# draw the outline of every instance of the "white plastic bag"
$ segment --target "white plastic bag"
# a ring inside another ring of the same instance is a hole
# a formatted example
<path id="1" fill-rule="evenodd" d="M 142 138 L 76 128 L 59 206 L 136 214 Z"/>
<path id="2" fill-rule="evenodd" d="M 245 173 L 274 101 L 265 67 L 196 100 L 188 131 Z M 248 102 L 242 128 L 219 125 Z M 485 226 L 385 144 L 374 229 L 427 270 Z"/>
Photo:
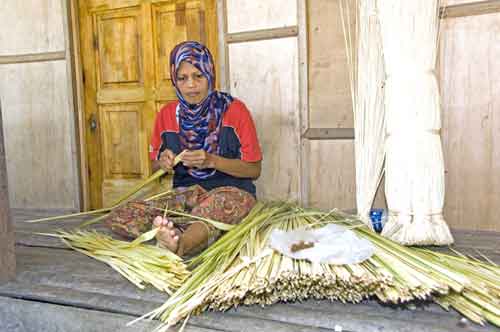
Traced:
<path id="1" fill-rule="evenodd" d="M 320 228 L 308 229 L 303 228 L 288 232 L 276 229 L 272 231 L 269 240 L 269 246 L 284 255 L 297 259 L 306 259 L 312 262 L 334 264 L 338 265 L 359 263 L 367 259 L 373 255 L 374 251 L 374 247 L 372 243 L 366 239 L 360 238 L 353 232 L 340 225 L 330 224 Z M 300 247 L 310 247 L 308 248 L 300 249 Z"/>

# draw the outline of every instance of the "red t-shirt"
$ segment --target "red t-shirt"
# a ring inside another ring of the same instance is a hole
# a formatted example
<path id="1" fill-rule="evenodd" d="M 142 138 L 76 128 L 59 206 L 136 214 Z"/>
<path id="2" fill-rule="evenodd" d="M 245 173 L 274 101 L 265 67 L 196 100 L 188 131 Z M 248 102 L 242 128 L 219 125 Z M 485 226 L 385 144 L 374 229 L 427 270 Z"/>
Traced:
<path id="1" fill-rule="evenodd" d="M 254 123 L 251 115 L 244 103 L 235 98 L 228 107 L 222 119 L 222 127 L 219 134 L 218 142 L 221 156 L 230 159 L 238 159 L 248 162 L 254 162 L 262 160 L 262 155 Z M 179 136 L 179 126 L 177 112 L 178 101 L 169 103 L 163 107 L 157 115 L 153 132 L 150 149 L 150 159 L 157 160 L 162 152 L 167 148 L 177 154 L 181 152 Z M 255 188 L 251 179 L 241 178 L 237 178 L 225 173 L 217 171 L 214 175 L 206 179 L 202 180 L 191 177 L 182 163 L 179 163 L 175 168 L 174 183 L 174 187 L 187 186 L 198 184 L 208 190 L 222 186 L 235 186 L 247 191 L 255 195 Z"/>

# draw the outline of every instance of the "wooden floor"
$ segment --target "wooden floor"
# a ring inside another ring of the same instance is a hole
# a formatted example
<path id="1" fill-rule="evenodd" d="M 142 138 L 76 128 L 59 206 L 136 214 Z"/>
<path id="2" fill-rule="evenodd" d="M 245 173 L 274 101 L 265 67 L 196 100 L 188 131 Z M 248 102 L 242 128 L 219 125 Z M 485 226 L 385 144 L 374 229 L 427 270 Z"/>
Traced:
<path id="1" fill-rule="evenodd" d="M 26 332 L 61 331 L 152 331 L 158 322 L 144 321 L 130 327 L 126 327 L 127 322 L 155 308 L 164 302 L 165 295 L 152 289 L 141 291 L 105 265 L 67 248 L 59 240 L 37 235 L 33 232 L 52 232 L 59 227 L 69 229 L 79 224 L 79 219 L 63 222 L 28 224 L 21 221 L 46 214 L 40 211 L 13 211 L 16 233 L 17 277 L 15 281 L 0 286 L 0 331 Z M 381 332 L 402 331 L 412 332 L 465 331 L 500 331 L 491 325 L 483 327 L 470 323 L 454 312 L 447 312 L 432 303 L 421 304 L 408 308 L 383 306 L 373 300 L 358 304 L 343 304 L 339 302 L 317 301 L 308 301 L 303 303 L 279 304 L 264 308 L 256 307 L 243 307 L 224 313 L 210 312 L 190 319 L 185 331 L 197 332 L 220 331 L 270 331 L 274 332 L 317 331 Z M 472 254 L 480 252 L 500 264 L 500 233 L 489 233 L 454 232 L 457 250 Z"/>

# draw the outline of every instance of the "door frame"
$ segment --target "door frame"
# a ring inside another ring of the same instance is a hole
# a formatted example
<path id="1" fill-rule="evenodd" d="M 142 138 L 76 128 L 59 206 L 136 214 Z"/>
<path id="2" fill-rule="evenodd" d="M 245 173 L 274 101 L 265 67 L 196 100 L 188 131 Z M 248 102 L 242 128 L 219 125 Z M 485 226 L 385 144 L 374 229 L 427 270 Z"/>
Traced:
<path id="1" fill-rule="evenodd" d="M 74 117 L 75 125 L 75 138 L 77 171 L 79 176 L 79 192 L 80 210 L 87 211 L 90 207 L 90 192 L 88 168 L 88 163 L 86 155 L 85 126 L 84 79 L 83 81 L 83 64 L 81 60 L 79 11 L 78 9 L 80 0 L 61 0 L 65 3 L 67 22 L 67 36 L 68 40 L 65 44 L 69 46 L 70 58 L 70 76 L 72 81 Z"/>
<path id="2" fill-rule="evenodd" d="M 87 126 L 85 112 L 86 107 L 85 102 L 85 92 L 83 68 L 80 32 L 80 14 L 79 10 L 81 2 L 87 0 L 61 0 L 65 6 L 66 10 L 67 24 L 67 36 L 70 55 L 70 74 L 72 83 L 73 97 L 73 104 L 75 115 L 75 139 L 76 151 L 75 155 L 79 180 L 79 194 L 80 208 L 83 212 L 89 210 L 91 205 L 89 163 L 87 155 L 86 136 L 86 128 Z M 219 31 L 217 22 L 218 16 L 216 0 L 200 0 L 205 2 L 206 8 L 205 19 L 214 29 L 207 30 L 207 43 L 212 53 L 217 64 L 218 54 L 218 47 Z M 183 0 L 170 0 L 173 2 L 183 2 Z M 144 1 L 157 2 L 154 0 L 142 0 Z M 221 77 L 218 72 L 216 77 Z M 216 71 L 218 70 L 218 66 L 216 66 Z"/>

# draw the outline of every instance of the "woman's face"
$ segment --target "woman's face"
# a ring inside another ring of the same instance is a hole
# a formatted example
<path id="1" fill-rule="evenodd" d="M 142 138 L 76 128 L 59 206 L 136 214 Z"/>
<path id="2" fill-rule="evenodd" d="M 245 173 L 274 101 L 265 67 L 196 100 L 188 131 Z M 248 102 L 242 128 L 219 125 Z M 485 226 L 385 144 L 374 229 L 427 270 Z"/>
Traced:
<path id="1" fill-rule="evenodd" d="M 198 104 L 206 98 L 208 94 L 208 80 L 196 67 L 191 64 L 187 62 L 183 61 L 180 65 L 177 74 L 177 80 L 176 84 L 187 103 L 192 104 Z"/>

